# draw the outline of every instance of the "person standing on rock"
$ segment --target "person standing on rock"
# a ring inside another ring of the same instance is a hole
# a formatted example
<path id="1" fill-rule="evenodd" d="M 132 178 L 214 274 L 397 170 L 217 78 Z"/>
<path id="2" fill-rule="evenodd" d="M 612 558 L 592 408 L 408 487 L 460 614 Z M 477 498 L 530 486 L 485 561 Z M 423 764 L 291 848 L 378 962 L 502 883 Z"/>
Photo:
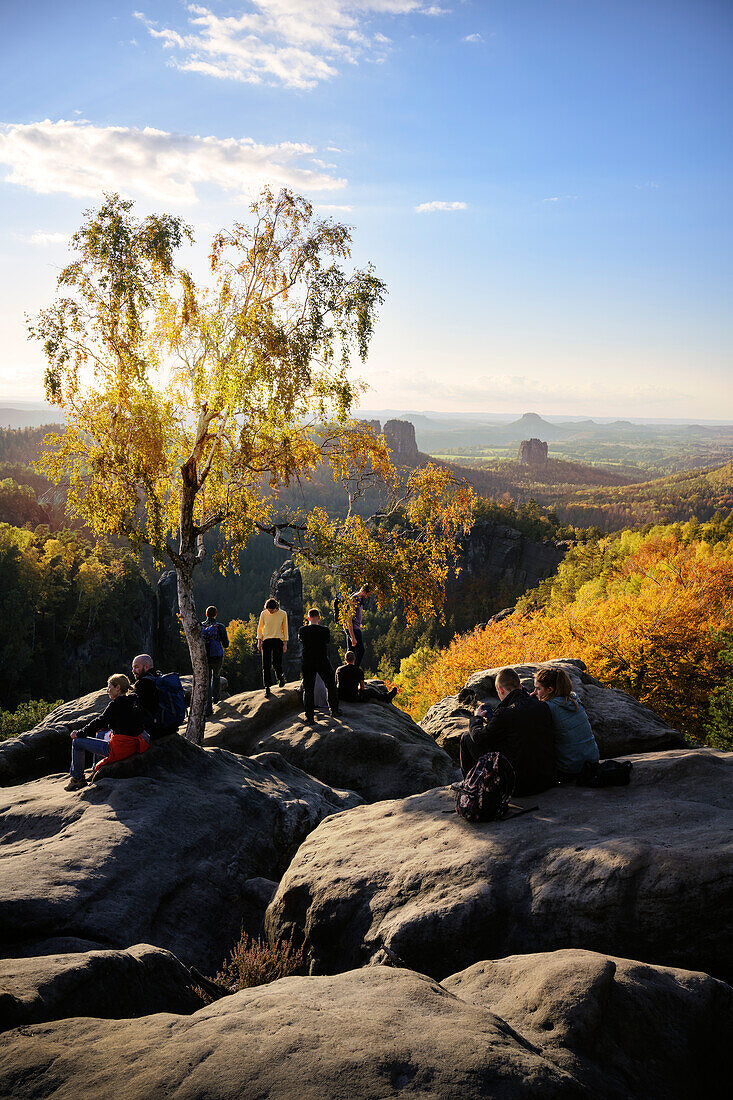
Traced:
<path id="1" fill-rule="evenodd" d="M 105 759 L 107 763 L 119 761 L 133 754 L 147 751 L 149 743 L 145 730 L 145 717 L 143 709 L 134 693 L 130 691 L 130 681 L 125 674 L 114 674 L 108 678 L 107 692 L 110 701 L 104 711 L 78 730 L 71 732 L 72 746 L 72 755 L 69 784 L 64 788 L 72 792 L 88 786 L 84 769 L 86 752 Z M 107 737 L 94 737 L 95 733 L 107 733 Z"/>
<path id="2" fill-rule="evenodd" d="M 353 650 L 355 657 L 355 664 L 357 668 L 361 667 L 365 651 L 362 630 L 362 618 L 363 610 L 368 602 L 371 589 L 369 584 L 363 584 L 359 590 L 351 595 L 350 599 L 354 605 L 354 611 L 349 615 L 345 632 L 346 651 Z"/>
<path id="3" fill-rule="evenodd" d="M 260 615 L 257 631 L 257 644 L 262 657 L 262 666 L 263 682 L 266 698 L 271 696 L 270 687 L 273 681 L 272 672 L 273 664 L 280 688 L 285 685 L 285 677 L 283 673 L 283 656 L 287 649 L 288 635 L 288 624 L 286 612 L 280 609 L 280 605 L 277 599 L 271 598 L 265 602 L 264 608 Z"/>
<path id="4" fill-rule="evenodd" d="M 389 692 L 381 690 L 375 687 L 366 685 L 363 670 L 356 665 L 354 650 L 348 650 L 345 656 L 345 664 L 339 667 L 336 671 L 335 677 L 340 701 L 352 703 L 372 702 L 391 703 L 397 693 L 398 688 L 392 688 Z"/>
<path id="5" fill-rule="evenodd" d="M 328 647 L 331 641 L 329 629 L 321 624 L 320 610 L 314 607 L 308 610 L 308 623 L 299 629 L 298 635 L 302 648 L 302 672 L 306 720 L 312 723 L 315 719 L 315 711 L 314 691 L 316 676 L 320 675 L 327 688 L 329 705 L 333 717 L 339 714 L 338 698 L 333 669 L 328 658 Z"/>
<path id="6" fill-rule="evenodd" d="M 484 754 L 499 751 L 510 761 L 516 775 L 515 793 L 519 795 L 540 793 L 556 784 L 555 756 L 551 714 L 548 706 L 523 688 L 518 675 L 513 668 L 503 668 L 496 675 L 495 688 L 500 702 L 492 714 L 483 704 L 479 706 L 460 742 L 460 767 L 465 777 Z"/>
<path id="7" fill-rule="evenodd" d="M 211 716 L 213 712 L 213 703 L 218 703 L 220 699 L 220 676 L 225 650 L 229 645 L 228 635 L 224 626 L 217 621 L 217 608 L 212 605 L 206 608 L 206 619 L 202 624 L 202 634 L 205 644 L 208 669 L 208 691 L 206 715 Z"/>

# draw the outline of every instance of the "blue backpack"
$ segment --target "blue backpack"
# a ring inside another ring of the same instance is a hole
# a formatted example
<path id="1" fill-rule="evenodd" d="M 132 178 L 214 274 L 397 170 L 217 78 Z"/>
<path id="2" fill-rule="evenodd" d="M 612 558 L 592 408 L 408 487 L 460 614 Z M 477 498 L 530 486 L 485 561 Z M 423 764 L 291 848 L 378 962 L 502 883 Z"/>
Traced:
<path id="1" fill-rule="evenodd" d="M 225 656 L 219 633 L 218 624 L 207 619 L 202 626 L 202 634 L 205 642 L 207 655 L 210 658 L 217 658 Z"/>
<path id="2" fill-rule="evenodd" d="M 178 728 L 184 720 L 186 715 L 186 702 L 182 684 L 179 676 L 174 673 L 157 676 L 155 683 L 158 695 L 158 709 L 156 717 L 157 724 L 162 728 Z"/>

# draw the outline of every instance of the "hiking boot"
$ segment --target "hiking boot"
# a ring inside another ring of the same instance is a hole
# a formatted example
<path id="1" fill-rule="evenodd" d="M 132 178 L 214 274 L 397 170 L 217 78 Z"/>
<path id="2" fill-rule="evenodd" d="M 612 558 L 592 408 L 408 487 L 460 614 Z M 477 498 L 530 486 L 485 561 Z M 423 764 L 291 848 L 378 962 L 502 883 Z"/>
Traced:
<path id="1" fill-rule="evenodd" d="M 286 680 L 284 675 L 280 675 L 278 683 L 281 688 L 285 686 Z"/>
<path id="2" fill-rule="evenodd" d="M 305 723 L 310 724 L 314 724 L 315 722 L 315 716 L 313 715 L 307 715 L 306 713 L 305 718 Z"/>
<path id="3" fill-rule="evenodd" d="M 272 694 L 269 686 L 268 685 L 265 689 L 265 697 L 267 698 L 271 698 Z"/>
<path id="4" fill-rule="evenodd" d="M 77 791 L 87 787 L 87 781 L 84 776 L 78 777 L 74 777 L 72 776 L 64 789 L 67 791 Z"/>
<path id="5" fill-rule="evenodd" d="M 331 716 L 334 717 L 340 717 L 342 713 L 340 709 L 336 709 L 331 711 Z"/>

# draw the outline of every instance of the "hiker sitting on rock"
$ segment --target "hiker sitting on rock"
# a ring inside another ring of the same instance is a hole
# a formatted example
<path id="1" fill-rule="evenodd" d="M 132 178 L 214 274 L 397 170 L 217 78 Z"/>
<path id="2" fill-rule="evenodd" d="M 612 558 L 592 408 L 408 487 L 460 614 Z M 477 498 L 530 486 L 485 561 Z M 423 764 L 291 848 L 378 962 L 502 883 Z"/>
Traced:
<path id="1" fill-rule="evenodd" d="M 534 678 L 535 689 L 534 696 L 543 704 L 550 708 L 556 764 L 559 782 L 567 782 L 576 779 L 585 764 L 597 764 L 599 760 L 599 751 L 586 713 L 572 689 L 572 681 L 565 670 L 551 667 L 538 669 Z"/>
<path id="2" fill-rule="evenodd" d="M 345 664 L 337 668 L 335 676 L 340 701 L 352 703 L 369 702 L 391 703 L 397 693 L 397 687 L 388 692 L 375 687 L 366 685 L 363 670 L 356 665 L 356 653 L 352 650 L 348 650 L 345 655 Z"/>
<path id="3" fill-rule="evenodd" d="M 503 668 L 496 676 L 495 687 L 500 701 L 493 714 L 483 704 L 479 706 L 460 742 L 460 765 L 464 778 L 485 753 L 498 751 L 508 758 L 516 774 L 515 794 L 519 795 L 540 793 L 556 783 L 552 722 L 549 707 L 523 689 L 519 677 L 513 668 Z"/>
<path id="4" fill-rule="evenodd" d="M 149 740 L 145 732 L 145 718 L 143 710 L 134 693 L 130 691 L 130 681 L 125 674 L 116 674 L 109 677 L 107 691 L 110 701 L 103 713 L 94 718 L 79 730 L 71 732 L 72 744 L 71 778 L 65 789 L 73 791 L 84 788 L 87 784 L 84 772 L 85 752 L 104 758 L 97 763 L 96 767 L 124 759 L 134 754 L 144 752 L 149 748 Z M 94 737 L 93 733 L 107 733 L 108 737 Z"/>
<path id="5" fill-rule="evenodd" d="M 132 662 L 132 669 L 134 680 L 134 685 L 132 689 L 142 707 L 144 714 L 145 728 L 152 742 L 177 731 L 177 726 L 163 726 L 159 720 L 159 698 L 156 683 L 160 673 L 155 671 L 152 658 L 149 654 L 138 654 Z"/>

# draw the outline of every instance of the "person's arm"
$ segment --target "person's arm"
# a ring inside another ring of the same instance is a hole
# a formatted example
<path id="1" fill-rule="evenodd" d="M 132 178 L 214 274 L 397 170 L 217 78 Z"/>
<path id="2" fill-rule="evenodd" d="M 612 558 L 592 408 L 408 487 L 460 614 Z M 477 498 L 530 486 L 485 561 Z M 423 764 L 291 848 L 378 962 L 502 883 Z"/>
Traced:
<path id="1" fill-rule="evenodd" d="M 257 646 L 259 651 L 262 651 L 262 644 L 264 632 L 264 628 L 265 622 L 264 618 L 265 612 L 263 611 L 260 615 L 257 630 Z"/>
<path id="2" fill-rule="evenodd" d="M 218 627 L 220 639 L 223 648 L 225 649 L 229 647 L 229 641 L 226 629 L 222 623 L 217 623 Z"/>
<path id="3" fill-rule="evenodd" d="M 91 737 L 95 733 L 101 730 L 112 728 L 114 721 L 114 715 L 117 708 L 115 707 L 116 700 L 111 700 L 102 713 L 89 721 L 85 726 L 75 732 L 74 736 Z"/>
<path id="4" fill-rule="evenodd" d="M 285 652 L 287 648 L 287 644 L 289 639 L 287 614 L 285 612 L 281 612 L 282 616 L 281 625 L 281 631 L 283 643 L 283 652 Z"/>

